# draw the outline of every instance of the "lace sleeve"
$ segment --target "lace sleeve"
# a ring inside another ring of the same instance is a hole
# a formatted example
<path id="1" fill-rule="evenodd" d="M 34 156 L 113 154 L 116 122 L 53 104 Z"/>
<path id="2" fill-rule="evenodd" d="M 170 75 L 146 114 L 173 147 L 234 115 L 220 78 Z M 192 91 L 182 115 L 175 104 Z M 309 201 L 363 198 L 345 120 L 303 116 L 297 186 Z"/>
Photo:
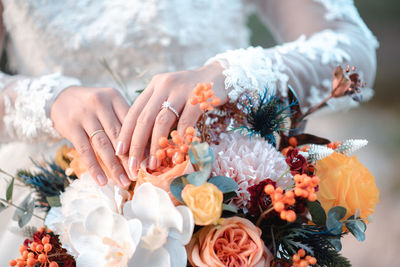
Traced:
<path id="1" fill-rule="evenodd" d="M 228 51 L 208 60 L 206 64 L 217 61 L 224 66 L 225 84 L 231 102 L 235 102 L 245 93 L 253 93 L 267 88 L 286 96 L 289 84 L 296 92 L 303 110 L 318 103 L 329 95 L 333 69 L 339 65 L 348 65 L 356 66 L 362 78 L 370 87 L 374 80 L 376 64 L 375 50 L 378 46 L 378 42 L 361 19 L 352 0 L 257 0 L 256 5 L 261 18 L 268 25 L 276 39 L 283 44 L 267 49 L 257 47 Z M 357 104 L 350 96 L 345 99 L 332 99 L 328 104 L 333 108 L 351 107 Z M 365 91 L 364 99 L 372 96 L 371 89 Z"/>
<path id="2" fill-rule="evenodd" d="M 49 117 L 49 113 L 51 105 L 62 90 L 68 87 L 73 86 L 80 85 L 80 81 L 76 79 L 63 76 L 58 73 L 43 76 L 36 78 L 29 78 L 21 76 L 11 76 L 1 73 L 0 74 L 0 118 L 2 118 L 0 122 L 0 141 L 22 140 L 31 142 L 36 141 L 59 139 L 60 137 L 53 127 L 53 123 Z"/>

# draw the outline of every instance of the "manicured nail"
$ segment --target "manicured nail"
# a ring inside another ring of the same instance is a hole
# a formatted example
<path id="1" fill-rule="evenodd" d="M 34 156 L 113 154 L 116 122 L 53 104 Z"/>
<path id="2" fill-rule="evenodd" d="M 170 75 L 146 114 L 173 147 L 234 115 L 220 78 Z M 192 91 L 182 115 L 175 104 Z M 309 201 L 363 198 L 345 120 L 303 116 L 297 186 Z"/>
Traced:
<path id="1" fill-rule="evenodd" d="M 103 175 L 99 174 L 98 176 L 97 174 L 97 180 L 100 185 L 103 186 L 107 184 L 107 178 Z"/>
<path id="2" fill-rule="evenodd" d="M 157 168 L 157 160 L 155 156 L 151 156 L 149 163 L 149 169 L 153 170 Z"/>
<path id="3" fill-rule="evenodd" d="M 119 156 L 120 155 L 122 154 L 123 145 L 122 141 L 118 141 L 117 147 L 115 155 Z"/>
<path id="4" fill-rule="evenodd" d="M 123 174 L 120 175 L 120 180 L 123 185 L 125 186 L 129 186 L 131 183 L 131 182 L 128 177 Z"/>
<path id="5" fill-rule="evenodd" d="M 130 157 L 129 162 L 129 169 L 132 175 L 135 176 L 137 175 L 137 167 L 138 169 L 137 161 L 135 157 Z"/>

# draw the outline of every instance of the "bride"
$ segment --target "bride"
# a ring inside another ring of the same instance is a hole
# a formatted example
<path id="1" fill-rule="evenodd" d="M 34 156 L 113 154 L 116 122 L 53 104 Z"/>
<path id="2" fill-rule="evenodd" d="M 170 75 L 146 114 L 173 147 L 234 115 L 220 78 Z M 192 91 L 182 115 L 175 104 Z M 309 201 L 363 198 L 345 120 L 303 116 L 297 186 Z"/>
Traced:
<path id="1" fill-rule="evenodd" d="M 52 155 L 55 145 L 48 144 L 65 139 L 73 144 L 86 164 L 91 175 L 100 186 L 106 184 L 109 177 L 123 187 L 135 178 L 138 164 L 149 155 L 149 169 L 157 168 L 157 161 L 154 156 L 159 138 L 167 135 L 172 126 L 177 125 L 178 132 L 195 123 L 202 112 L 188 103 L 192 89 L 199 82 L 213 82 L 215 92 L 223 104 L 237 101 L 245 93 L 253 93 L 266 87 L 286 97 L 289 84 L 296 92 L 302 108 L 306 109 L 322 100 L 329 94 L 331 73 L 335 66 L 348 64 L 357 66 L 367 84 L 372 85 L 375 74 L 375 53 L 378 43 L 358 14 L 352 0 L 176 0 L 131 1 L 123 0 L 108 1 L 70 0 L 66 1 L 14 0 L 0 0 L 2 12 L 0 36 L 1 44 L 11 74 L 0 72 L 0 169 L 13 173 L 18 168 L 30 167 L 30 158 L 42 159 L 44 154 Z M 269 28 L 280 45 L 267 49 L 249 46 L 249 31 L 246 27 L 246 17 L 252 10 L 256 11 L 262 20 Z M 0 263 L 7 260 L 13 255 L 5 253 L 7 247 L 16 248 L 6 233 L 7 217 L 10 213 L 2 213 L 3 228 L 0 243 Z M 106 68 L 100 63 L 104 59 L 116 76 L 121 76 L 127 86 L 116 87 Z M 96 158 L 96 153 L 109 171 L 108 178 Z M 330 102 L 331 107 L 338 109 L 344 103 Z M 2 180 L 0 195 L 4 194 L 6 184 Z M 345 105 L 355 105 L 349 97 Z M 146 88 L 138 97 L 138 90 Z"/>

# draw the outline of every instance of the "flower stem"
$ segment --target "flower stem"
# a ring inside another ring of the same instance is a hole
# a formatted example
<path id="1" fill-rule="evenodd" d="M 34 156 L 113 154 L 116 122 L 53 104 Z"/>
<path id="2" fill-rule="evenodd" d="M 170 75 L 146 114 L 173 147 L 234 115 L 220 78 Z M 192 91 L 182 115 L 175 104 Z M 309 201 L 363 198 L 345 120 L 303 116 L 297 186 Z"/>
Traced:
<path id="1" fill-rule="evenodd" d="M 276 181 L 277 184 L 290 170 L 290 168 L 288 168 Z"/>
<path id="2" fill-rule="evenodd" d="M 2 198 L 0 198 L 0 202 L 1 201 L 7 204 L 24 212 L 28 212 L 26 210 L 18 206 L 13 203 L 6 200 Z M 33 216 L 41 220 L 45 221 L 45 218 L 41 217 L 37 215 L 32 212 L 32 216 Z"/>
<path id="3" fill-rule="evenodd" d="M 331 99 L 334 96 L 331 94 L 326 98 L 319 104 L 315 106 L 310 109 L 302 116 L 300 118 L 298 121 L 300 121 L 304 120 L 304 118 L 318 110 L 320 108 L 327 103 L 327 101 Z"/>
<path id="4" fill-rule="evenodd" d="M 202 142 L 205 142 L 206 141 L 205 137 L 206 131 L 206 112 L 203 112 L 202 121 Z"/>
<path id="5" fill-rule="evenodd" d="M 258 219 L 256 223 L 256 226 L 259 226 L 264 218 L 269 212 L 273 211 L 274 208 L 272 207 L 262 213 Z"/>

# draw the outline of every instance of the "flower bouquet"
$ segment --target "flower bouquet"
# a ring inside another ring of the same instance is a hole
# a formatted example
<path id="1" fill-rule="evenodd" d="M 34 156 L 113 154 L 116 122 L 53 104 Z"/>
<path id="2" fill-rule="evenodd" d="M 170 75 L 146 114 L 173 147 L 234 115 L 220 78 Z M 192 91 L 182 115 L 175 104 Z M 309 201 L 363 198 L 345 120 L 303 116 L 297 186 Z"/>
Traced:
<path id="1" fill-rule="evenodd" d="M 142 163 L 136 179 L 127 190 L 120 188 L 111 181 L 105 187 L 99 187 L 88 174 L 74 149 L 65 146 L 60 149 L 53 163 L 38 164 L 39 173 L 20 171 L 10 182 L 6 199 L 1 199 L 0 210 L 13 206 L 17 207 L 14 218 L 28 237 L 20 247 L 21 257 L 10 261 L 10 266 L 238 266 L 350 266 L 349 260 L 340 255 L 342 236 L 352 235 L 360 241 L 364 240 L 368 222 L 378 200 L 379 193 L 372 175 L 351 153 L 367 144 L 367 140 L 349 140 L 336 143 L 310 134 L 298 133 L 308 116 L 325 105 L 330 98 L 347 97 L 360 101 L 361 83 L 354 69 L 338 67 L 334 73 L 331 95 L 320 104 L 302 114 L 294 92 L 290 89 L 288 98 L 284 99 L 266 90 L 258 95 L 244 95 L 237 103 L 225 106 L 223 110 L 213 111 L 220 100 L 213 95 L 212 84 L 199 84 L 194 90 L 191 103 L 203 109 L 203 116 L 196 128 L 188 127 L 183 135 L 174 130 L 169 137 L 160 138 L 160 148 L 156 155 L 161 165 L 155 170 L 148 170 L 146 160 Z M 30 195 L 18 206 L 12 202 L 13 182 L 21 182 L 34 190 L 34 198 Z M 35 210 L 45 212 L 44 228 L 38 229 L 27 225 Z"/>

